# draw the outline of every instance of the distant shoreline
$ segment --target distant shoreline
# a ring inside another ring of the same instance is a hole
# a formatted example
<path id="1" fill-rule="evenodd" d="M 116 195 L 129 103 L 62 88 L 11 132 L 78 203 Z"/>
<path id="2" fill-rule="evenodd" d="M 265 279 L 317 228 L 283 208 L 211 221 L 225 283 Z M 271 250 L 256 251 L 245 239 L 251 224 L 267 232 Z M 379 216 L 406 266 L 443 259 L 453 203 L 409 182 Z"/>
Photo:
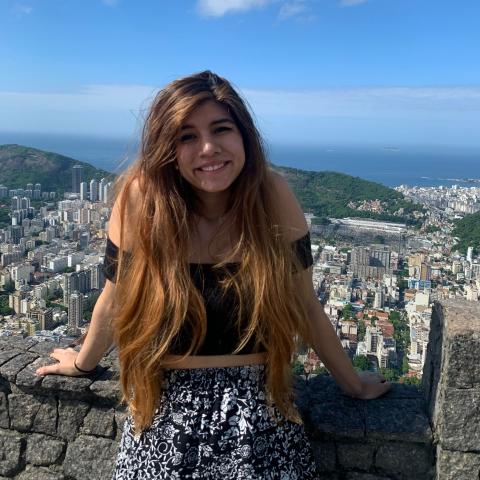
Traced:
<path id="1" fill-rule="evenodd" d="M 460 186 L 473 187 L 480 185 L 480 178 L 474 178 L 473 173 L 477 171 L 480 163 L 480 149 L 462 149 L 458 151 L 453 147 L 408 147 L 388 145 L 357 145 L 293 146 L 289 145 L 285 146 L 273 144 L 267 147 L 268 158 L 276 165 L 315 171 L 334 171 L 344 173 L 392 187 L 403 185 L 424 187 L 449 186 L 456 184 Z M 65 155 L 80 161 L 88 162 L 98 168 L 117 173 L 121 160 L 124 166 L 136 156 L 138 147 L 133 140 L 124 139 L 63 135 L 4 133 L 0 132 L 0 144 L 15 143 Z"/>

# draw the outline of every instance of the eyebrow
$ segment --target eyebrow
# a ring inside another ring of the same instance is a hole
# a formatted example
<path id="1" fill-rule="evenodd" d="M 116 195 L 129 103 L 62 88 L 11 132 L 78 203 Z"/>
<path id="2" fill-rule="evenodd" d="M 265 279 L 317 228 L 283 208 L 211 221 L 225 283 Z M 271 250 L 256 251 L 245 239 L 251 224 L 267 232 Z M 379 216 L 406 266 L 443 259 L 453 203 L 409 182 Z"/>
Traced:
<path id="1" fill-rule="evenodd" d="M 221 118 L 211 122 L 210 126 L 212 126 L 221 123 L 228 123 L 235 124 L 235 123 L 232 119 L 228 118 Z M 196 128 L 192 125 L 186 124 L 181 127 L 181 130 L 185 130 L 191 128 Z"/>

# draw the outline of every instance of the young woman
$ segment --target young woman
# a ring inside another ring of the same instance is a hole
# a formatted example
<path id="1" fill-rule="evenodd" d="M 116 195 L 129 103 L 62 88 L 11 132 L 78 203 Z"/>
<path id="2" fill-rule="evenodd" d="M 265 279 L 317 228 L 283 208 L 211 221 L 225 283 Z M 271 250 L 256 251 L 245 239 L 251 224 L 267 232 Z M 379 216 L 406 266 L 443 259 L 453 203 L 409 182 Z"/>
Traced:
<path id="1" fill-rule="evenodd" d="M 140 157 L 119 180 L 119 193 L 111 215 L 105 263 L 106 285 L 96 305 L 88 334 L 79 354 L 71 348 L 54 350 L 51 355 L 58 363 L 38 369 L 38 374 L 80 375 L 92 371 L 112 342 L 118 345 L 123 396 L 129 410 L 114 475 L 116 480 L 169 478 L 234 479 L 315 479 L 313 456 L 291 397 L 291 361 L 298 337 L 312 346 L 346 394 L 363 399 L 377 398 L 390 388 L 379 375 L 359 376 L 352 367 L 312 288 L 310 238 L 302 210 L 282 177 L 269 170 L 259 134 L 242 99 L 226 80 L 208 71 L 174 81 L 157 94 L 145 124 Z"/>

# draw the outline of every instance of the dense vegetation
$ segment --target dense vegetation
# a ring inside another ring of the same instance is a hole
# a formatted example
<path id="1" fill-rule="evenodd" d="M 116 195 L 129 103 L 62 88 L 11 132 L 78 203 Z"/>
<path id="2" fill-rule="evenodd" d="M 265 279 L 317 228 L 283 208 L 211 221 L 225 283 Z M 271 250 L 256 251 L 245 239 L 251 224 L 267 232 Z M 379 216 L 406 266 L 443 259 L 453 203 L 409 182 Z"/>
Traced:
<path id="1" fill-rule="evenodd" d="M 108 178 L 113 178 L 111 173 L 98 169 L 87 163 L 78 161 L 62 155 L 37 149 L 14 144 L 0 145 L 0 183 L 10 188 L 25 188 L 28 183 L 41 183 L 43 191 L 55 191 L 61 193 L 65 191 L 71 191 L 72 179 L 72 166 L 82 164 L 84 181 L 89 181 L 94 178 L 99 180 L 103 177 Z"/>
<path id="2" fill-rule="evenodd" d="M 480 212 L 478 212 L 473 214 L 467 215 L 462 219 L 458 221 L 452 233 L 454 236 L 459 238 L 459 242 L 456 244 L 455 248 L 466 254 L 468 246 L 472 246 L 476 254 L 480 254 Z"/>
<path id="3" fill-rule="evenodd" d="M 388 221 L 411 223 L 410 215 L 415 211 L 422 211 L 422 207 L 405 200 L 402 194 L 392 189 L 377 183 L 340 173 L 327 171 L 321 172 L 306 171 L 292 168 L 271 166 L 286 179 L 305 210 L 323 218 L 328 217 L 338 218 L 351 217 L 362 217 Z M 385 212 L 377 213 L 369 211 L 362 211 L 348 207 L 349 202 L 361 202 L 367 200 L 380 200 L 384 206 Z M 399 209 L 403 209 L 403 213 L 398 213 Z"/>

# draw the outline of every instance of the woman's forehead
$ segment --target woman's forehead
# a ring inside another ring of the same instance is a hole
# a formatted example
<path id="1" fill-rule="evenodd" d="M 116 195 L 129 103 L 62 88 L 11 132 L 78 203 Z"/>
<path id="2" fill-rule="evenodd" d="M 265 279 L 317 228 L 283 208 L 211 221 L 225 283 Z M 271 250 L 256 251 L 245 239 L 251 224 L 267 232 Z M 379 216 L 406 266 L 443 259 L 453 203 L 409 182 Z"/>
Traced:
<path id="1" fill-rule="evenodd" d="M 182 127 L 184 128 L 190 124 L 209 123 L 223 118 L 227 120 L 233 120 L 228 108 L 224 105 L 214 100 L 209 99 L 204 101 L 199 105 L 186 117 L 182 123 Z"/>

